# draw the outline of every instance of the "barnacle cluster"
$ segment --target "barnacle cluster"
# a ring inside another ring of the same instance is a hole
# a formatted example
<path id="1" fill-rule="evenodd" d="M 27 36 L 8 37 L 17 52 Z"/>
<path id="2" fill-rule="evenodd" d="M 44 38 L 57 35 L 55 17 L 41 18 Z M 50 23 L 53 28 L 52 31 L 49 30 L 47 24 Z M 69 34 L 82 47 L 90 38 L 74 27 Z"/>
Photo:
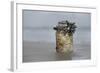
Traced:
<path id="1" fill-rule="evenodd" d="M 56 30 L 56 51 L 59 53 L 64 53 L 62 54 L 66 53 L 69 53 L 73 51 L 72 47 L 73 45 L 73 34 L 75 31 L 76 27 L 75 23 L 70 22 L 66 20 L 67 21 L 64 21 L 58 22 L 58 25 L 52 29 Z"/>
<path id="2" fill-rule="evenodd" d="M 57 23 L 59 24 L 55 27 L 54 26 L 54 30 L 59 31 L 57 32 L 62 31 L 63 31 L 64 34 L 68 33 L 69 35 L 73 35 L 74 31 L 75 33 L 76 26 L 74 22 L 70 22 L 66 20 L 67 21 L 62 21 Z"/>

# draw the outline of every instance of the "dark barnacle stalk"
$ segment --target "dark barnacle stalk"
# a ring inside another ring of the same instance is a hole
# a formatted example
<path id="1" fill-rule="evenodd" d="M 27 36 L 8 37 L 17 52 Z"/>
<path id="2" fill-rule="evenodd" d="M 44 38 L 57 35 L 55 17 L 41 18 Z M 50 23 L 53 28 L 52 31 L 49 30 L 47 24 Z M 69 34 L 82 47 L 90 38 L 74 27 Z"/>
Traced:
<path id="1" fill-rule="evenodd" d="M 73 35 L 73 34 L 75 31 L 76 27 L 75 23 L 70 22 L 66 20 L 67 21 L 64 21 L 58 22 L 58 26 L 54 27 L 53 29 L 57 31 L 63 31 L 65 35 L 67 32 L 69 35 Z"/>

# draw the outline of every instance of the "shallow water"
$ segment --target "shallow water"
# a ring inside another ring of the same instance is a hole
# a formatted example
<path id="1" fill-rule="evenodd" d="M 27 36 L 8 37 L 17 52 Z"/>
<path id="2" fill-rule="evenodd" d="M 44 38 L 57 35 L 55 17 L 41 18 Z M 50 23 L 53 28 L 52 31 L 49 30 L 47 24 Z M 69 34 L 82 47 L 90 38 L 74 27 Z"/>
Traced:
<path id="1" fill-rule="evenodd" d="M 74 50 L 72 54 L 62 55 L 61 55 L 57 53 L 56 52 L 55 45 L 56 47 L 55 43 L 41 42 L 28 42 L 24 41 L 23 46 L 23 62 L 34 62 L 49 61 L 54 61 L 69 60 L 84 60 L 82 59 L 86 60 L 84 59 L 90 59 L 91 57 L 90 58 L 91 54 L 90 50 L 91 52 L 90 45 L 86 44 L 82 45 L 84 44 L 74 44 L 73 49 Z"/>

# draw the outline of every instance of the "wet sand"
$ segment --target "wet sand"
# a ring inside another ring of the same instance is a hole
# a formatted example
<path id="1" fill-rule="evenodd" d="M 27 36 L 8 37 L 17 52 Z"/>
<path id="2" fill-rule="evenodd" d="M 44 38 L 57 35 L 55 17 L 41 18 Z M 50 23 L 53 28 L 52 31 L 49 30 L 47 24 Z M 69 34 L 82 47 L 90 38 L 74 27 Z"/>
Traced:
<path id="1" fill-rule="evenodd" d="M 43 42 L 34 42 L 24 41 L 23 44 L 23 62 L 34 62 L 49 61 L 54 61 L 69 60 L 84 60 L 82 59 L 86 60 L 84 59 L 90 59 L 91 57 L 90 58 L 91 54 L 90 45 L 84 44 L 74 44 L 73 48 L 74 50 L 75 51 L 71 54 L 66 56 L 67 55 L 60 55 L 56 53 L 55 45 L 56 47 L 55 43 Z"/>

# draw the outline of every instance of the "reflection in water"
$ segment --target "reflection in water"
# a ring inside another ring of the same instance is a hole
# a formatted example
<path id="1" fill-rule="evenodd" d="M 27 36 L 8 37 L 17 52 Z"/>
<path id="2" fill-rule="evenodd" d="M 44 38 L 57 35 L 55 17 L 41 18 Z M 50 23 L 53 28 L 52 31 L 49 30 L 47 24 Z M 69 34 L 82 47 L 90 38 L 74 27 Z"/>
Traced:
<path id="1" fill-rule="evenodd" d="M 91 57 L 91 51 L 90 47 L 91 49 L 90 45 L 87 44 L 87 43 L 83 45 L 78 44 L 74 44 L 73 49 L 74 51 L 72 53 L 66 54 L 61 54 L 57 53 L 55 48 L 56 46 L 56 44 L 55 43 L 41 42 L 33 42 L 23 41 L 23 61 L 24 63 L 33 62 L 38 62 L 53 61 L 57 61 L 72 60 L 79 60 L 90 59 Z"/>
<path id="2" fill-rule="evenodd" d="M 33 62 L 41 62 L 45 61 L 43 62 L 48 61 L 57 61 L 72 60 L 79 60 L 90 59 L 91 57 L 91 49 L 89 48 L 91 48 L 89 44 L 85 43 L 87 44 L 82 45 L 78 44 L 74 44 L 73 49 L 74 51 L 72 53 L 68 54 L 61 54 L 57 53 L 55 48 L 56 44 L 55 43 L 41 42 L 32 42 L 28 41 L 30 42 L 26 41 L 23 41 L 23 61 L 24 63 Z"/>
<path id="3" fill-rule="evenodd" d="M 72 53 L 66 54 L 55 53 L 55 56 L 56 60 L 72 60 Z"/>
<path id="4" fill-rule="evenodd" d="M 57 61 L 68 60 L 72 60 L 72 57 L 73 53 L 65 54 L 61 54 L 56 52 L 55 46 L 57 46 L 53 43 L 43 42 L 28 42 L 24 41 L 23 44 L 23 62 L 36 62 L 49 61 Z"/>

